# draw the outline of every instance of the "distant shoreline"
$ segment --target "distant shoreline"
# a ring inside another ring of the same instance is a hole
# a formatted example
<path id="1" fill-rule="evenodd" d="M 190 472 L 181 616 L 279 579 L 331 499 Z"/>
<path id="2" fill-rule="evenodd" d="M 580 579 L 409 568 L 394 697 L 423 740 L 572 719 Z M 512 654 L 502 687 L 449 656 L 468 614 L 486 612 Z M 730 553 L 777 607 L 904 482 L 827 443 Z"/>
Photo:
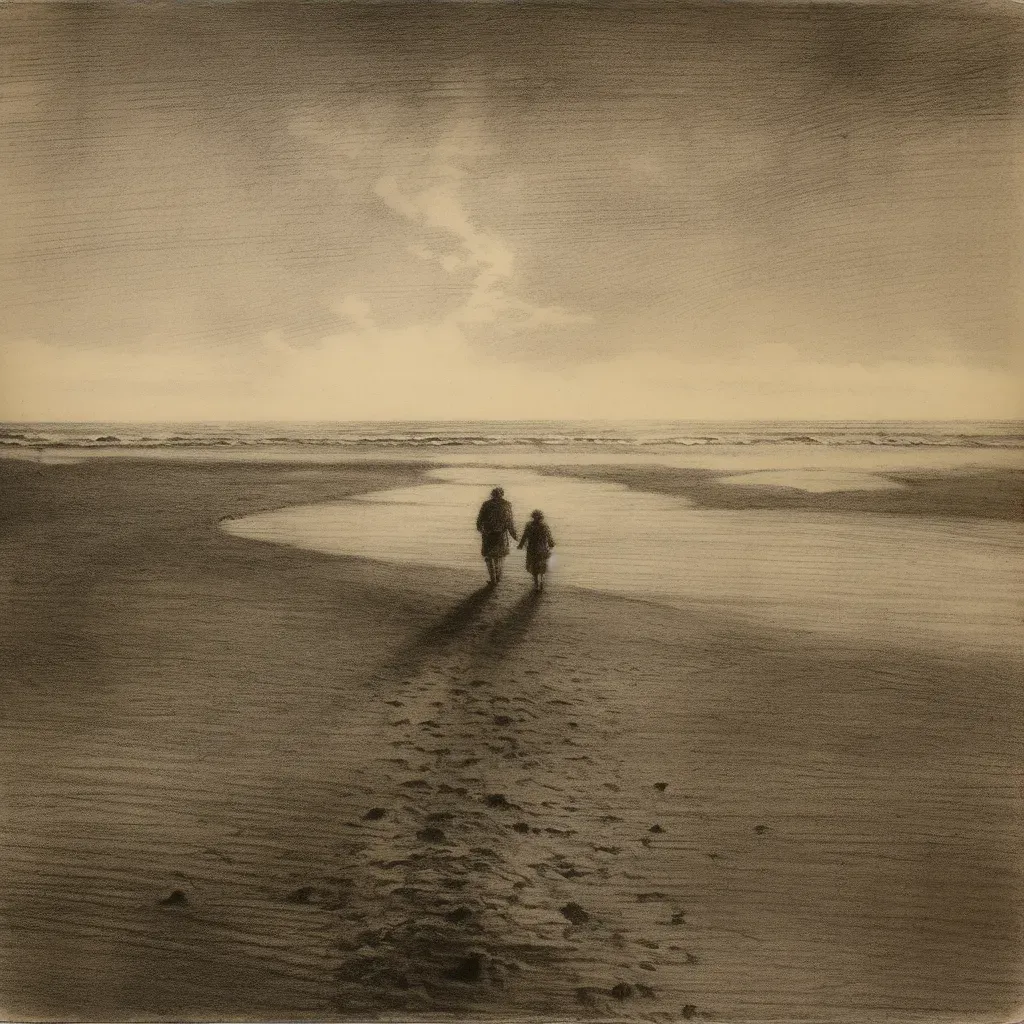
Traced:
<path id="1" fill-rule="evenodd" d="M 593 452 L 672 452 L 733 447 L 760 448 L 916 449 L 945 448 L 1024 450 L 1024 421 L 627 421 L 526 421 L 285 422 L 249 423 L 92 423 L 0 422 L 0 451 L 94 450 L 109 451 L 305 449 L 481 451 L 496 450 L 543 451 L 565 449 Z"/>

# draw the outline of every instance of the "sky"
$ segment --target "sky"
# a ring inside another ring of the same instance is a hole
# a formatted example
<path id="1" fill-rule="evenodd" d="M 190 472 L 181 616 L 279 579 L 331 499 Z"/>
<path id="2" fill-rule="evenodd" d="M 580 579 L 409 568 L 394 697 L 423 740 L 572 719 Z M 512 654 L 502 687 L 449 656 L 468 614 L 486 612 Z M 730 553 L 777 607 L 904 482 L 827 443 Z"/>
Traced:
<path id="1" fill-rule="evenodd" d="M 709 2 L 690 4 L 112 4 L 9 3 L 0 16 L 0 420 L 600 418 L 988 418 L 1024 416 L 1024 19 L 1021 5 Z"/>

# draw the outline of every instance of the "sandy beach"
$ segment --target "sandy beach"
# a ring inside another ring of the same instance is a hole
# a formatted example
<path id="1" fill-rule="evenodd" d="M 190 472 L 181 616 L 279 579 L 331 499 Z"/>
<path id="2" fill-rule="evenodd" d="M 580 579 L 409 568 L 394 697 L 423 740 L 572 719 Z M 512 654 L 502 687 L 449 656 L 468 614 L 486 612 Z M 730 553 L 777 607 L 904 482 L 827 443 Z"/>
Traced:
<path id="1" fill-rule="evenodd" d="M 1010 1021 L 1024 1004 L 1020 660 L 1008 652 L 839 638 L 743 620 L 697 602 L 670 605 L 557 584 L 535 599 L 517 561 L 496 593 L 481 588 L 484 572 L 352 557 L 232 536 L 223 521 L 427 482 L 428 462 L 251 463 L 123 458 L 51 464 L 0 459 L 2 773 L 5 822 L 0 888 L 0 1002 L 8 1019 L 609 1019 L 759 1021 Z M 791 510 L 1003 524 L 1020 520 L 1020 471 L 934 472 L 890 489 L 822 493 L 721 484 L 709 472 L 576 466 L 556 474 L 623 484 L 642 493 L 684 496 L 698 507 Z"/>

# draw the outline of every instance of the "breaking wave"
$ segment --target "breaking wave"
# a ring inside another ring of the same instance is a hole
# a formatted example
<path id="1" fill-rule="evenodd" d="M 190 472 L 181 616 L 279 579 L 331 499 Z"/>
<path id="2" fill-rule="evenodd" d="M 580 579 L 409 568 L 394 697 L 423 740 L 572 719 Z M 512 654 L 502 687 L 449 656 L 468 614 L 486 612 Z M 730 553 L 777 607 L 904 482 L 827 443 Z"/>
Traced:
<path id="1" fill-rule="evenodd" d="M 36 423 L 0 424 L 0 449 L 80 449 L 355 448 L 370 449 L 531 448 L 547 449 L 560 447 L 629 450 L 677 449 L 683 447 L 744 446 L 911 447 L 1024 448 L 1024 423 L 839 423 L 817 424 L 743 423 L 632 423 L 496 422 L 492 423 L 290 424 L 130 424 Z"/>

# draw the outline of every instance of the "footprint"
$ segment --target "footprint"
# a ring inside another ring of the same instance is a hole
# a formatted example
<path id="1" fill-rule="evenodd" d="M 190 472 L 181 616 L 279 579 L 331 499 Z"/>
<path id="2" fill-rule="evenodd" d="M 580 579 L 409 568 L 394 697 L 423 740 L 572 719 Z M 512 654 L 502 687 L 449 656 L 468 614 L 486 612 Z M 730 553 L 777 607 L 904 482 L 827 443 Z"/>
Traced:
<path id="1" fill-rule="evenodd" d="M 189 900 L 183 891 L 176 889 L 163 899 L 158 901 L 160 906 L 169 907 L 184 907 L 189 905 Z"/>
<path id="2" fill-rule="evenodd" d="M 635 900 L 639 903 L 646 903 L 658 901 L 665 901 L 667 898 L 666 894 L 656 891 L 651 892 L 638 893 Z"/>
<path id="3" fill-rule="evenodd" d="M 579 904 L 575 902 L 570 902 L 560 908 L 560 912 L 569 922 L 575 926 L 580 926 L 590 921 L 590 914 Z"/>
<path id="4" fill-rule="evenodd" d="M 469 984 L 475 984 L 482 980 L 484 969 L 484 960 L 480 954 L 472 954 L 459 962 L 447 974 L 448 980 Z"/>
<path id="5" fill-rule="evenodd" d="M 435 826 L 429 826 L 420 830 L 416 833 L 416 837 L 421 841 L 435 843 L 442 843 L 446 841 L 446 836 L 443 830 Z"/>

